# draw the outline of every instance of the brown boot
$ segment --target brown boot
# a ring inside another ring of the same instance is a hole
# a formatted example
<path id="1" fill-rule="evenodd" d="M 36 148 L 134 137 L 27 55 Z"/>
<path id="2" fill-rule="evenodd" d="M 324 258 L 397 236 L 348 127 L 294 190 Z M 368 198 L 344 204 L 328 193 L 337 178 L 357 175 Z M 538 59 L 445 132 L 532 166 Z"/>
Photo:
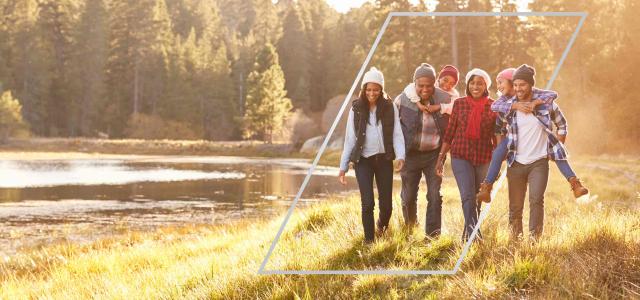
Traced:
<path id="1" fill-rule="evenodd" d="M 589 193 L 589 190 L 583 186 L 579 179 L 576 177 L 572 177 L 568 180 L 569 182 L 575 198 L 578 198 Z"/>
<path id="2" fill-rule="evenodd" d="M 480 189 L 476 196 L 476 200 L 479 205 L 482 202 L 489 203 L 491 200 L 491 193 L 493 184 L 491 183 L 482 182 L 480 188 Z"/>

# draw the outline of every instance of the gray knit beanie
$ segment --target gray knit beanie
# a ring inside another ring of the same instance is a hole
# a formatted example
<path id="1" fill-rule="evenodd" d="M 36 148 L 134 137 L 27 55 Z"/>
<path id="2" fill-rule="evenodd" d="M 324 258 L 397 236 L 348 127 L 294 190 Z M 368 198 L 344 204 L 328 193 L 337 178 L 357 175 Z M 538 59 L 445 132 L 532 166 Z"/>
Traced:
<path id="1" fill-rule="evenodd" d="M 417 67 L 414 73 L 413 78 L 414 83 L 418 78 L 425 77 L 429 77 L 435 80 L 436 76 L 436 72 L 434 68 L 430 65 L 426 63 L 422 63 L 421 65 Z"/>
<path id="2" fill-rule="evenodd" d="M 535 69 L 527 64 L 522 64 L 524 65 L 519 66 L 514 73 L 513 78 L 513 80 L 520 79 L 525 81 L 529 83 L 533 86 L 535 86 Z"/>

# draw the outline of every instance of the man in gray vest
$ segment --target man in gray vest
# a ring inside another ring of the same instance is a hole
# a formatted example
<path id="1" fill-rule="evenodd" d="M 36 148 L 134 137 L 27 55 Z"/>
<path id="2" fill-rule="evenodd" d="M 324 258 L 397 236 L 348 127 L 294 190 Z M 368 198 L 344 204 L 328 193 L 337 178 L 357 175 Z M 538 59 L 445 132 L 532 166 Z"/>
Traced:
<path id="1" fill-rule="evenodd" d="M 394 101 L 399 110 L 400 122 L 405 141 L 406 157 L 404 166 L 401 171 L 402 185 L 401 197 L 404 220 L 407 226 L 417 226 L 417 196 L 420 182 L 424 173 L 427 184 L 427 205 L 425 225 L 425 232 L 428 237 L 436 237 L 440 234 L 441 226 L 442 197 L 440 192 L 441 188 L 442 178 L 436 175 L 436 164 L 440 148 L 448 120 L 447 116 L 440 113 L 440 104 L 452 102 L 449 94 L 435 87 L 436 75 L 435 69 L 431 65 L 424 63 L 416 68 L 413 77 L 413 83 L 409 84 L 399 96 Z"/>

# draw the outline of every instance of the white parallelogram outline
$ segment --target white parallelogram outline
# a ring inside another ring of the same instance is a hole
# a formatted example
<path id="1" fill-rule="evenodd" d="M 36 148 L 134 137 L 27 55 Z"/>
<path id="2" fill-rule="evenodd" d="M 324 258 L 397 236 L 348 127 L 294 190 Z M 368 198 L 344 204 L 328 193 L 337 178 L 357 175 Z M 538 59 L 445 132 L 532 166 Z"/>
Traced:
<path id="1" fill-rule="evenodd" d="M 384 33 L 393 17 L 423 17 L 427 16 L 474 17 L 520 16 L 527 17 L 537 16 L 552 17 L 580 17 L 579 22 L 552 75 L 545 88 L 550 89 L 558 74 L 588 14 L 584 12 L 390 12 L 387 17 L 354 81 L 350 90 L 344 101 L 315 158 L 293 202 L 288 210 L 287 214 L 258 271 L 259 275 L 368 275 L 452 275 L 457 273 L 475 238 L 481 225 L 490 209 L 490 203 L 486 205 L 486 209 L 482 210 L 477 223 L 469 239 L 465 244 L 460 257 L 452 270 L 395 270 L 391 269 L 361 270 L 265 270 L 266 265 L 290 218 L 320 159 L 326 148 L 330 139 L 354 92 Z M 501 177 L 497 180 L 496 187 L 491 194 L 492 200 L 504 182 L 506 174 L 503 169 Z"/>

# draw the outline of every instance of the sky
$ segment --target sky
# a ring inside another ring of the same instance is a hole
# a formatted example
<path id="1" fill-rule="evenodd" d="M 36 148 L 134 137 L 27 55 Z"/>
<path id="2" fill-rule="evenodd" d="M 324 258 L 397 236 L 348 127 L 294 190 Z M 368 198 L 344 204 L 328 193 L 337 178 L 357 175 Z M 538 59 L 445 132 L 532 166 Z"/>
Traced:
<path id="1" fill-rule="evenodd" d="M 338 12 L 345 13 L 349 11 L 349 9 L 356 7 L 360 7 L 364 3 L 373 0 L 325 0 L 329 5 L 335 8 Z M 532 2 L 534 0 L 516 0 L 518 7 L 518 11 L 525 11 L 528 3 Z M 438 0 L 427 0 L 428 6 L 430 1 L 435 4 Z M 416 0 L 410 0 L 410 2 L 415 3 L 419 2 Z"/>

